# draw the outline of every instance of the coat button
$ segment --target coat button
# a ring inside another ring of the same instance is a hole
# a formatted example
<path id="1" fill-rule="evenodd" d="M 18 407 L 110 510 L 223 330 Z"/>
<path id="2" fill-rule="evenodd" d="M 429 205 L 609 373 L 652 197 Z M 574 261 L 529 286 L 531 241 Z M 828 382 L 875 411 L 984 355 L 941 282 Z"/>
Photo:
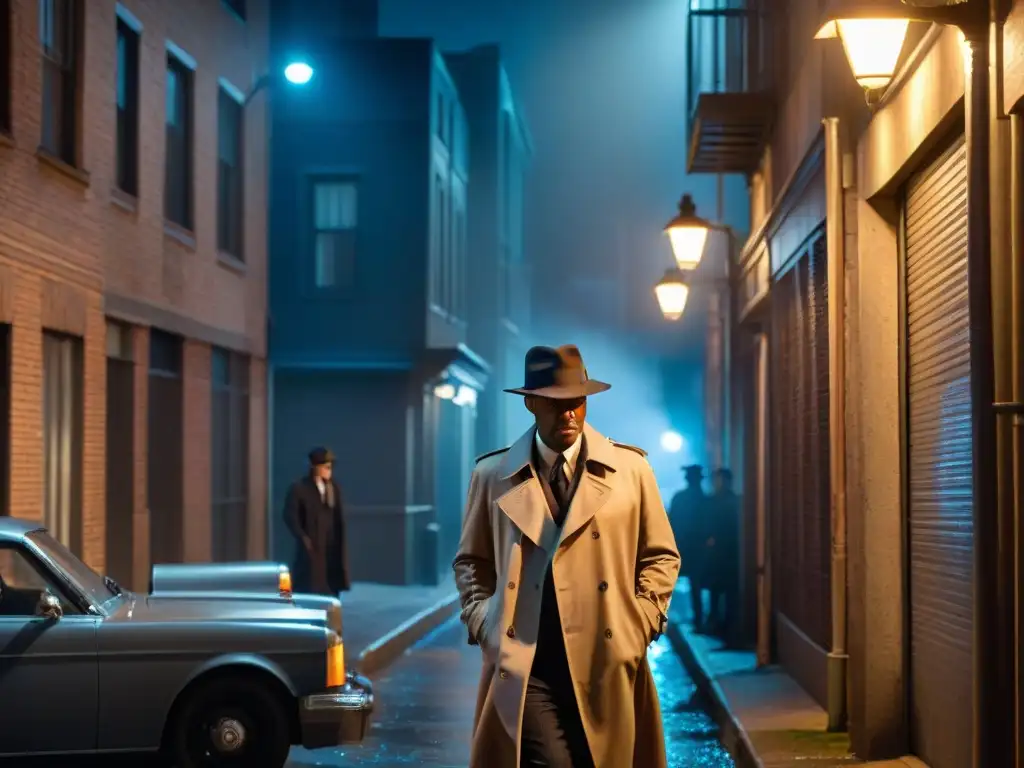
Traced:
<path id="1" fill-rule="evenodd" d="M 503 680 L 507 679 L 508 677 L 508 672 L 503 669 L 499 671 L 499 678 Z"/>
<path id="2" fill-rule="evenodd" d="M 592 538 L 596 540 L 600 538 L 600 533 L 597 531 L 593 531 L 592 534 Z"/>
<path id="3" fill-rule="evenodd" d="M 509 581 L 507 586 L 509 590 L 514 590 L 516 585 L 514 581 Z"/>
<path id="4" fill-rule="evenodd" d="M 608 585 L 606 581 L 601 581 L 598 587 L 599 591 L 604 592 L 608 589 Z"/>
<path id="5" fill-rule="evenodd" d="M 515 636 L 515 630 L 513 626 L 509 626 L 506 631 L 506 635 L 510 638 L 514 638 Z"/>
<path id="6" fill-rule="evenodd" d="M 612 630 L 610 629 L 606 629 L 604 634 L 607 639 L 611 639 L 613 636 Z"/>

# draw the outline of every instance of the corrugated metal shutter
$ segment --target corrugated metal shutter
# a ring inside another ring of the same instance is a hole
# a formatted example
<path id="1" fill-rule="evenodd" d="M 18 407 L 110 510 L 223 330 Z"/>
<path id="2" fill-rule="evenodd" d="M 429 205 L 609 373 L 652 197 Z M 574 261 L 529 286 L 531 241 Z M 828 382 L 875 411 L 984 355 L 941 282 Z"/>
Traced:
<path id="1" fill-rule="evenodd" d="M 830 583 L 830 477 L 829 473 L 827 259 L 823 232 L 818 232 L 793 266 L 772 287 L 771 391 L 772 395 L 772 488 L 771 495 L 773 586 L 774 608 L 825 651 L 830 647 L 831 588 Z"/>
<path id="2" fill-rule="evenodd" d="M 909 588 L 911 648 L 910 691 L 911 738 L 914 753 L 934 768 L 963 768 L 972 764 L 972 631 L 973 613 L 972 438 L 967 260 L 967 171 L 965 146 L 962 139 L 909 183 L 906 202 L 906 263 L 908 456 Z"/>

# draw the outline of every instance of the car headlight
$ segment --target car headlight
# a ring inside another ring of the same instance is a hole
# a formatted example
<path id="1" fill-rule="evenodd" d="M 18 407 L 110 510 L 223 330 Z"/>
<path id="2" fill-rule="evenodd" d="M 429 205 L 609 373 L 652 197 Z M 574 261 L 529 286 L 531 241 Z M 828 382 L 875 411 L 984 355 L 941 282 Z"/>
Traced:
<path id="1" fill-rule="evenodd" d="M 328 645 L 326 653 L 326 684 L 327 688 L 333 688 L 343 686 L 345 682 L 344 646 L 341 638 L 337 633 L 329 632 L 328 639 Z"/>

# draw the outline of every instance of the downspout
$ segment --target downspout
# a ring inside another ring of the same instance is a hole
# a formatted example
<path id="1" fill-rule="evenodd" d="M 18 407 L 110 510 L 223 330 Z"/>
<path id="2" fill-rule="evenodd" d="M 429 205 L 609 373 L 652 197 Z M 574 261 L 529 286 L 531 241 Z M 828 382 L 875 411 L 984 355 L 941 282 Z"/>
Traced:
<path id="1" fill-rule="evenodd" d="M 829 341 L 829 407 L 831 522 L 831 592 L 832 630 L 831 647 L 828 657 L 828 695 L 827 700 L 828 728 L 831 732 L 845 730 L 847 715 L 847 536 L 846 511 L 846 438 L 845 423 L 846 403 L 845 250 L 843 169 L 839 118 L 824 118 L 826 226 Z"/>

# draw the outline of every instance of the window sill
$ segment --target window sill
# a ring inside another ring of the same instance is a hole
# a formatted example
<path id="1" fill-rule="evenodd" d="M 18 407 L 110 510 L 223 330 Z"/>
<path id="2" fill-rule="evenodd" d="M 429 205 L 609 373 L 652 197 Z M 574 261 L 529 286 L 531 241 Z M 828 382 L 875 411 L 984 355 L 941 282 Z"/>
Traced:
<path id="1" fill-rule="evenodd" d="M 49 166 L 55 170 L 85 186 L 90 186 L 90 175 L 88 171 L 74 166 L 70 164 L 41 147 L 36 149 L 36 157 L 40 162 Z"/>
<path id="2" fill-rule="evenodd" d="M 219 251 L 217 258 L 218 264 L 222 267 L 228 270 L 236 273 L 240 275 L 245 275 L 247 271 L 247 266 L 245 262 L 237 257 L 225 252 Z"/>
<path id="3" fill-rule="evenodd" d="M 195 233 L 178 224 L 165 219 L 164 224 L 164 236 L 195 252 L 197 246 L 196 242 Z"/>
<path id="4" fill-rule="evenodd" d="M 110 200 L 111 204 L 119 208 L 128 213 L 137 214 L 138 198 L 116 187 L 111 190 L 111 196 Z"/>

